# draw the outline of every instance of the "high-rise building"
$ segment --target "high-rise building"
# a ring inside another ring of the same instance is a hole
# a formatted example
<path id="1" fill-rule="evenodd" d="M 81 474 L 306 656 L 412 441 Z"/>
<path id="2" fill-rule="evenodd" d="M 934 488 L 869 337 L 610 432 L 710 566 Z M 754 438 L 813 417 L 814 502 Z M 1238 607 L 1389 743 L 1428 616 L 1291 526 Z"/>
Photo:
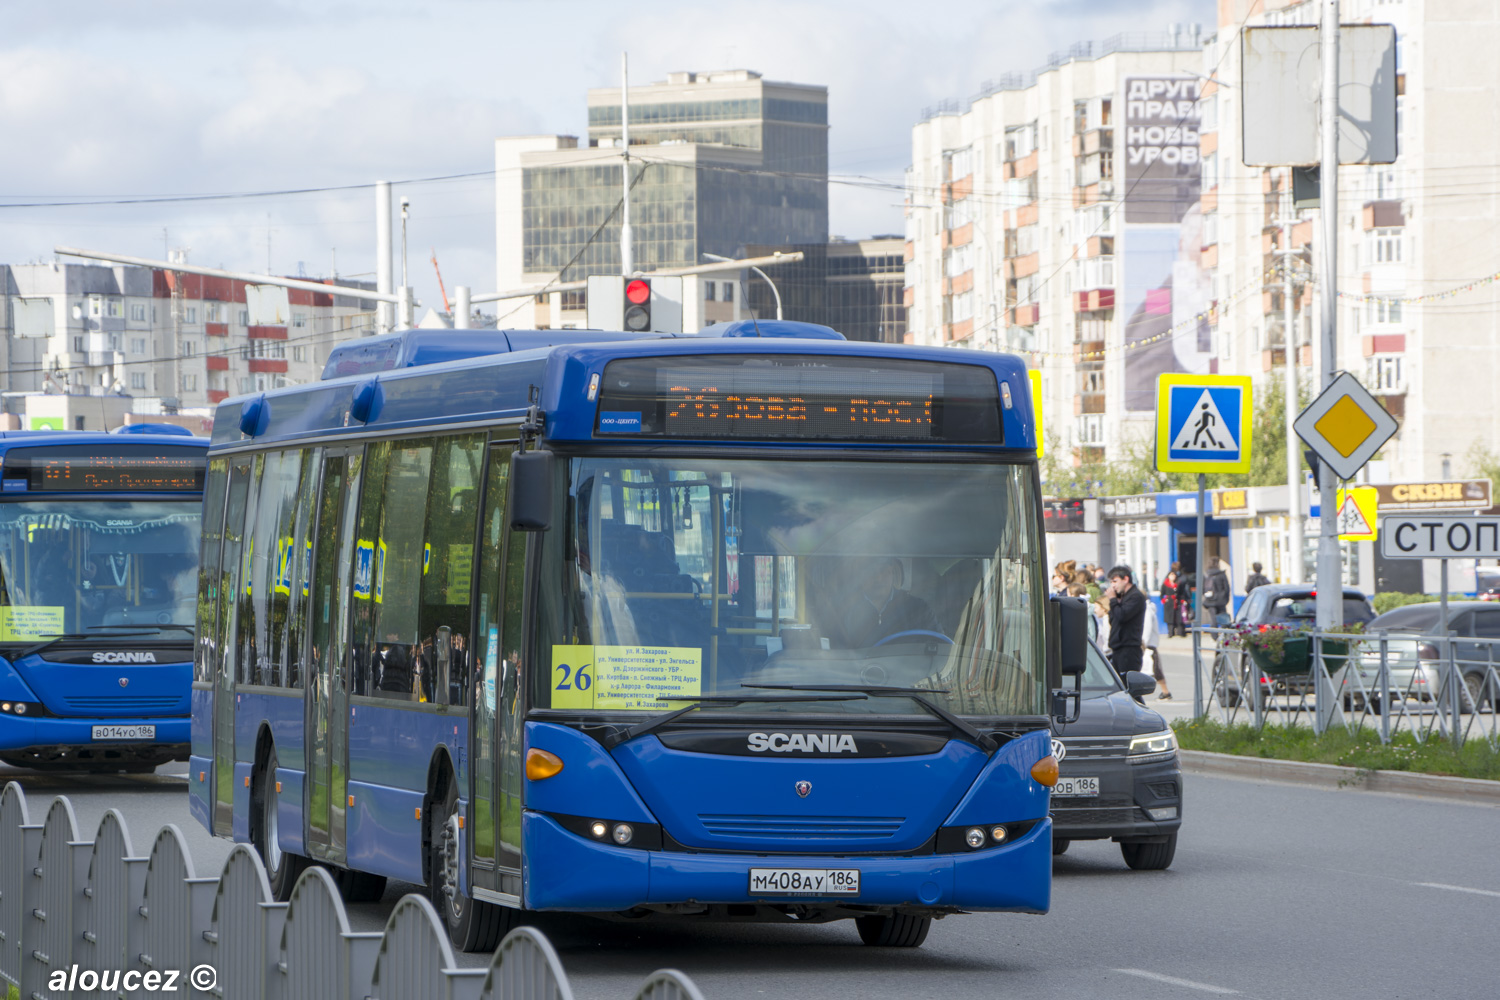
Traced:
<path id="1" fill-rule="evenodd" d="M 904 343 L 906 330 L 906 308 L 904 302 L 904 239 L 900 236 L 883 235 L 864 240 L 834 239 L 828 243 L 771 246 L 751 245 L 742 249 L 746 257 L 768 256 L 776 252 L 802 252 L 803 261 L 774 266 L 766 271 L 780 296 L 783 319 L 824 324 L 837 330 L 851 340 L 890 343 Z M 749 271 L 743 279 L 747 304 L 757 318 L 776 317 L 777 299 L 764 279 Z"/>
<path id="2" fill-rule="evenodd" d="M 909 343 L 1020 351 L 1042 372 L 1045 446 L 1083 461 L 1113 458 L 1129 435 L 1146 432 L 1157 372 L 1207 370 L 1210 351 L 1194 317 L 1211 302 L 1199 261 L 1199 179 L 1196 99 L 1203 69 L 1203 43 L 1196 26 L 1176 26 L 1167 33 L 1133 33 L 1073 46 L 1030 74 L 1009 74 L 987 84 L 968 104 L 949 103 L 927 111 L 913 130 L 913 160 L 908 172 L 906 296 Z"/>
<path id="3" fill-rule="evenodd" d="M 54 262 L 44 264 L 0 265 L 0 338 L 3 342 L 7 392 L 134 397 L 141 413 L 210 407 L 226 397 L 319 379 L 330 349 L 338 342 L 374 332 L 374 313 L 364 301 L 337 294 L 288 289 L 284 315 L 252 318 L 244 282 L 150 268 Z"/>
<path id="4" fill-rule="evenodd" d="M 695 265 L 703 252 L 732 256 L 745 244 L 824 243 L 828 236 L 827 157 L 827 90 L 823 87 L 767 81 L 751 70 L 670 73 L 666 81 L 630 88 L 628 116 L 634 266 L 643 271 Z M 619 273 L 623 156 L 620 88 L 589 90 L 587 141 L 560 135 L 499 138 L 496 146 L 497 283 L 505 290 L 543 284 L 551 279 L 574 282 L 590 275 Z M 539 311 L 522 303 L 502 303 L 503 325 L 549 324 L 553 307 Z M 583 315 L 582 293 L 570 293 L 555 306 L 576 320 Z"/>

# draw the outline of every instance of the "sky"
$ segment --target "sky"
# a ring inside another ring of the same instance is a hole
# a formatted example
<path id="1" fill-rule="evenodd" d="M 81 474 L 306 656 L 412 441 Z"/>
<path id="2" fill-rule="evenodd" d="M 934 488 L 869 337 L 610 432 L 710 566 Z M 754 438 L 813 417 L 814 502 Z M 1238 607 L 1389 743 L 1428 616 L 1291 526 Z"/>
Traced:
<path id="1" fill-rule="evenodd" d="M 6 2 L 0 59 L 0 264 L 51 260 L 57 244 L 162 260 L 168 249 L 186 249 L 192 263 L 259 272 L 374 278 L 374 180 L 390 180 L 410 201 L 406 262 L 422 308 L 439 301 L 434 255 L 450 294 L 457 283 L 488 292 L 494 285 L 493 139 L 506 134 L 586 134 L 585 90 L 619 84 L 620 52 L 629 51 L 632 86 L 662 80 L 669 71 L 749 68 L 775 80 L 824 85 L 829 89 L 830 173 L 899 181 L 910 158 L 910 131 L 925 106 L 974 94 L 984 80 L 1045 65 L 1046 53 L 1127 31 L 1161 31 L 1175 21 L 1213 26 L 1214 0 L 949 0 L 939 6 L 906 0 L 759 0 L 754 4 L 573 0 L 394 0 L 271 2 L 179 0 Z M 903 231 L 899 192 L 835 183 L 830 186 L 830 232 L 850 237 Z M 211 200 L 99 204 L 191 195 L 235 195 Z M 396 279 L 402 279 L 398 228 Z"/>

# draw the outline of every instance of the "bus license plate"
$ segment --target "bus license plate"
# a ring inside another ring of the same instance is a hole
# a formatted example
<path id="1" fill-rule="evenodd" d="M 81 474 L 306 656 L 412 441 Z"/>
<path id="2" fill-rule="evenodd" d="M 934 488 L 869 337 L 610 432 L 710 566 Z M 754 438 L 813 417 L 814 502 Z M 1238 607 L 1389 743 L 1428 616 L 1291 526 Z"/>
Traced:
<path id="1" fill-rule="evenodd" d="M 1057 782 L 1052 791 L 1053 797 L 1091 797 L 1100 795 L 1099 777 L 1061 777 Z"/>
<path id="2" fill-rule="evenodd" d="M 156 725 L 93 725 L 92 730 L 92 740 L 152 740 L 156 738 Z"/>
<path id="3" fill-rule="evenodd" d="M 798 896 L 858 896 L 860 883 L 860 871 L 855 869 L 803 869 L 751 868 L 749 874 L 749 891 L 751 895 Z"/>

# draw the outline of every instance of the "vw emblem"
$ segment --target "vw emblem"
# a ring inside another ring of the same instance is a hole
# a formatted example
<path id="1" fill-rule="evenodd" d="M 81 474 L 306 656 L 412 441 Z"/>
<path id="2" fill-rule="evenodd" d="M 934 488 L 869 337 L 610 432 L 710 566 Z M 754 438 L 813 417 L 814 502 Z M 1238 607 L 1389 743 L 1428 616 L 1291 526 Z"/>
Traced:
<path id="1" fill-rule="evenodd" d="M 128 686 L 129 682 L 128 678 L 124 677 L 120 677 L 118 680 L 119 685 L 123 688 Z"/>
<path id="2" fill-rule="evenodd" d="M 1054 737 L 1051 741 L 1051 754 L 1060 762 L 1065 758 L 1067 751 L 1066 743 Z"/>
<path id="3" fill-rule="evenodd" d="M 811 781 L 802 780 L 795 782 L 795 789 L 797 794 L 801 797 L 805 798 L 810 794 L 812 786 Z"/>

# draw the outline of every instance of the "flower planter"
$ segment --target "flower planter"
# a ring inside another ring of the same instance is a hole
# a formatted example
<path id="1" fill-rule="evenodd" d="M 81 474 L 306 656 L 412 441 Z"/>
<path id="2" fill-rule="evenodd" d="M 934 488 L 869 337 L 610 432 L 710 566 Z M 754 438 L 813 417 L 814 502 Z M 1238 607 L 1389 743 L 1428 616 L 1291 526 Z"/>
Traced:
<path id="1" fill-rule="evenodd" d="M 1313 651 L 1311 638 L 1306 635 L 1289 636 L 1283 640 L 1283 656 L 1280 663 L 1273 662 L 1268 651 L 1252 645 L 1247 646 L 1249 654 L 1256 667 L 1265 675 L 1304 675 L 1311 672 Z M 1332 675 L 1345 666 L 1348 660 L 1350 644 L 1348 640 L 1323 639 L 1321 646 L 1324 664 L 1328 673 Z"/>

